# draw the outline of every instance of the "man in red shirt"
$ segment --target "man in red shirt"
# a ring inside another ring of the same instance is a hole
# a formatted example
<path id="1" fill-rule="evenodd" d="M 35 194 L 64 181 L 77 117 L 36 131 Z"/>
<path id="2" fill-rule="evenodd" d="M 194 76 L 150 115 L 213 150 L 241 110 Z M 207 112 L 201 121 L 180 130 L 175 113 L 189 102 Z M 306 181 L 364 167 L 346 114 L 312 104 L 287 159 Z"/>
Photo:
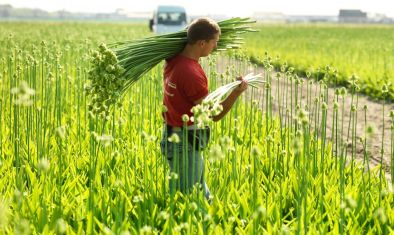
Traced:
<path id="1" fill-rule="evenodd" d="M 200 104 L 204 98 L 208 95 L 208 80 L 204 71 L 199 63 L 199 59 L 209 55 L 217 46 L 221 32 L 220 28 L 216 22 L 208 18 L 199 18 L 191 23 L 188 27 L 187 32 L 187 43 L 182 52 L 175 56 L 166 60 L 164 71 L 164 92 L 163 103 L 166 108 L 163 114 L 166 124 L 161 142 L 161 147 L 162 153 L 166 156 L 171 172 L 177 174 L 170 174 L 170 193 L 179 190 L 184 193 L 188 193 L 193 186 L 198 183 L 202 186 L 206 198 L 210 200 L 210 192 L 206 184 L 204 177 L 204 163 L 201 154 L 201 148 L 195 148 L 196 141 L 194 135 L 199 131 L 190 119 L 183 120 L 185 114 L 189 117 L 193 116 L 191 109 L 196 105 Z M 213 121 L 218 121 L 224 117 L 226 113 L 230 110 L 236 100 L 247 88 L 247 82 L 241 78 L 236 78 L 242 80 L 241 84 L 221 103 L 222 107 L 222 111 L 217 115 L 212 117 Z M 196 142 L 206 141 L 206 135 L 202 135 Z M 175 134 L 180 138 L 169 138 Z"/>

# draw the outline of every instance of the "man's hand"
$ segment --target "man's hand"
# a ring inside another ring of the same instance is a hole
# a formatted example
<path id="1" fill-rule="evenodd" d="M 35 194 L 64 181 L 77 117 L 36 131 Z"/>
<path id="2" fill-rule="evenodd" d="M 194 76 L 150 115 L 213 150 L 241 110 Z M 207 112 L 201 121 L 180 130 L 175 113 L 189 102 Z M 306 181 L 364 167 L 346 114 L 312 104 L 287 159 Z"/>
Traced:
<path id="1" fill-rule="evenodd" d="M 230 110 L 234 103 L 241 94 L 247 89 L 248 85 L 247 81 L 242 78 L 244 77 L 237 77 L 237 80 L 242 81 L 221 104 L 223 108 L 222 112 L 216 116 L 212 117 L 214 121 L 218 121 L 224 117 L 229 110 Z"/>
<path id="2" fill-rule="evenodd" d="M 235 78 L 240 81 L 242 82 L 233 90 L 237 93 L 240 94 L 245 91 L 248 87 L 248 84 L 246 80 L 244 80 L 242 76 Z"/>

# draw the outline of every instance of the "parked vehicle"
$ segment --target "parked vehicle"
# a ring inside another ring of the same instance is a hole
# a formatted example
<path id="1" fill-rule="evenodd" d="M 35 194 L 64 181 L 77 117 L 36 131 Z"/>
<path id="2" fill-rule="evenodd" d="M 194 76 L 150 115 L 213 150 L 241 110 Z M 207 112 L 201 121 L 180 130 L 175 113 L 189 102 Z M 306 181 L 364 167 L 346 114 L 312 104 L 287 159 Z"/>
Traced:
<path id="1" fill-rule="evenodd" d="M 187 17 L 185 8 L 181 6 L 177 6 L 161 5 L 154 11 L 152 19 L 150 19 L 149 24 L 150 30 L 158 34 L 161 34 L 175 32 L 184 29 L 187 25 Z"/>

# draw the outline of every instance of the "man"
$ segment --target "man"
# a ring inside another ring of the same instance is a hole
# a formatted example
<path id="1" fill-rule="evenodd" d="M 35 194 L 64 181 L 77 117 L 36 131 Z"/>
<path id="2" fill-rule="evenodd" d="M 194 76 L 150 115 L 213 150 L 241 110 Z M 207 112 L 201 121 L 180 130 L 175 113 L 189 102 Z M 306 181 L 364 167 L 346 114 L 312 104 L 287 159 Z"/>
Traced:
<path id="1" fill-rule="evenodd" d="M 166 124 L 161 143 L 161 152 L 166 156 L 171 172 L 176 173 L 170 180 L 170 193 L 177 189 L 186 194 L 197 183 L 201 184 L 206 198 L 210 200 L 210 192 L 206 184 L 204 177 L 204 163 L 201 154 L 201 148 L 195 148 L 196 140 L 194 134 L 197 133 L 197 126 L 186 117 L 193 117 L 191 110 L 195 105 L 199 105 L 208 94 L 208 80 L 204 71 L 199 63 L 199 59 L 209 55 L 217 46 L 221 32 L 220 28 L 216 22 L 208 18 L 199 18 L 191 23 L 188 27 L 187 32 L 187 43 L 182 52 L 175 56 L 166 60 L 164 71 L 164 92 L 163 103 L 166 108 L 163 114 Z M 222 111 L 217 115 L 212 117 L 213 121 L 218 121 L 224 117 L 226 113 L 230 110 L 236 100 L 247 88 L 247 82 L 241 78 L 236 78 L 243 81 L 222 103 Z M 176 134 L 180 139 L 176 141 L 167 139 L 175 134 Z M 207 136 L 200 136 L 197 142 Z"/>

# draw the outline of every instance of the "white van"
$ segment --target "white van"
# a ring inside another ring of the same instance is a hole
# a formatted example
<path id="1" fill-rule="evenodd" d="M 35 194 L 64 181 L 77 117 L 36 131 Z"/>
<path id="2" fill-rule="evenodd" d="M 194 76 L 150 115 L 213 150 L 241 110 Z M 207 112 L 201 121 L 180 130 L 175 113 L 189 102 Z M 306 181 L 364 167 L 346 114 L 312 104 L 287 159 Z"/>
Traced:
<path id="1" fill-rule="evenodd" d="M 186 13 L 185 8 L 181 6 L 177 6 L 161 5 L 154 11 L 153 16 L 149 23 L 150 30 L 158 34 L 170 33 L 179 31 L 183 29 L 187 26 L 187 17 Z"/>

